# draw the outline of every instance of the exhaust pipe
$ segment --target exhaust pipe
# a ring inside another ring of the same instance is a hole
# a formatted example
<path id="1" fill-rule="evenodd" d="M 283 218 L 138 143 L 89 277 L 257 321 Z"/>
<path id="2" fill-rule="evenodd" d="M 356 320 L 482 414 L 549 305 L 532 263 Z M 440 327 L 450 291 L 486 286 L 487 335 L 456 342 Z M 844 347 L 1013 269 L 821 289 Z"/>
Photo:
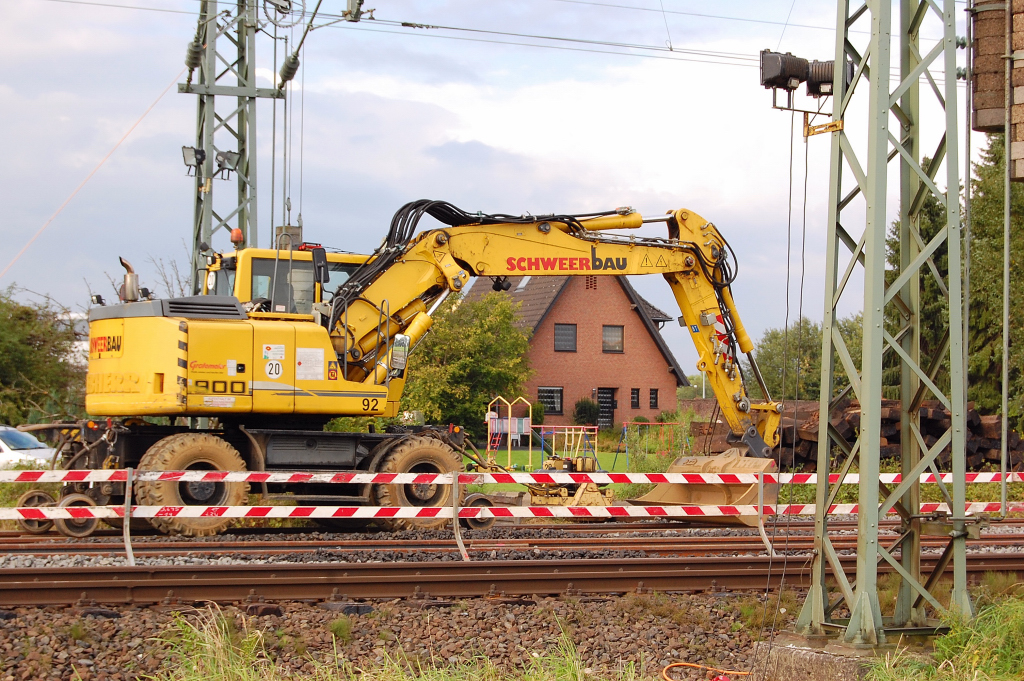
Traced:
<path id="1" fill-rule="evenodd" d="M 119 292 L 119 298 L 124 302 L 135 302 L 141 299 L 138 274 L 134 270 L 133 266 L 127 261 L 123 257 L 119 257 L 120 263 L 126 270 L 123 284 Z"/>

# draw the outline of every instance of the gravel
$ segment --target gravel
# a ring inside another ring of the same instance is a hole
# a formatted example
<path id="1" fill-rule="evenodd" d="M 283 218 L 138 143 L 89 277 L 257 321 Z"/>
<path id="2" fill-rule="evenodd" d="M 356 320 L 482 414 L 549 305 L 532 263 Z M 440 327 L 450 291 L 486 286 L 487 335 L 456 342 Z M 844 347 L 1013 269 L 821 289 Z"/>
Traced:
<path id="1" fill-rule="evenodd" d="M 268 655 L 282 670 L 301 677 L 315 666 L 351 663 L 366 670 L 389 659 L 434 666 L 468 663 L 481 656 L 505 671 L 522 670 L 539 657 L 558 652 L 562 634 L 573 642 L 583 663 L 594 674 L 613 675 L 631 663 L 637 665 L 643 679 L 657 676 L 664 665 L 681 660 L 740 670 L 749 668 L 758 631 L 749 629 L 737 612 L 740 601 L 753 602 L 756 596 L 721 592 L 710 594 L 634 594 L 613 598 L 469 599 L 452 603 L 412 599 L 362 602 L 362 614 L 342 615 L 343 604 L 280 603 L 280 610 L 270 604 L 250 604 L 250 612 L 267 611 L 263 616 L 246 615 L 246 605 L 225 606 L 222 612 L 241 632 L 261 631 Z M 39 679 L 125 680 L 172 669 L 176 663 L 168 638 L 174 633 L 174 611 L 166 608 L 115 607 L 110 609 L 16 608 L 12 619 L 0 619 L 0 681 Z M 338 640 L 332 634 L 332 623 L 346 616 L 350 623 L 350 640 Z M 202 611 L 187 608 L 182 613 L 187 618 L 202 616 Z"/>

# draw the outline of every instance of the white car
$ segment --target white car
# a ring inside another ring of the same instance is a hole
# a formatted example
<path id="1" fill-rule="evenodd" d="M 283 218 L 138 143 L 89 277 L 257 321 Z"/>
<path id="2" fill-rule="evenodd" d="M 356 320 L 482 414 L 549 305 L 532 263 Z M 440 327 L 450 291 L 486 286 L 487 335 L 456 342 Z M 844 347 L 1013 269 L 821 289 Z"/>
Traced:
<path id="1" fill-rule="evenodd" d="M 41 442 L 29 433 L 19 431 L 13 427 L 0 425 L 0 468 L 6 468 L 11 466 L 28 464 L 38 467 L 48 467 L 54 453 L 54 449 Z"/>

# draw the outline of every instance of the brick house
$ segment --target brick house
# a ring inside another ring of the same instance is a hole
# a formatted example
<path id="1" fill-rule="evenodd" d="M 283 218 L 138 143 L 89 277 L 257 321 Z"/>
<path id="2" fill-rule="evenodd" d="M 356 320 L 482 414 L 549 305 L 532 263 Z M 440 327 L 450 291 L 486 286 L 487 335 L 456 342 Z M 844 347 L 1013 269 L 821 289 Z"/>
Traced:
<path id="1" fill-rule="evenodd" d="M 535 375 L 526 383 L 526 398 L 545 404 L 545 425 L 567 425 L 572 423 L 572 411 L 577 400 L 589 396 L 601 405 L 599 426 L 607 428 L 640 415 L 652 420 L 662 411 L 674 411 L 677 405 L 676 387 L 689 385 L 684 373 L 659 332 L 660 327 L 673 319 L 643 299 L 624 277 L 590 276 L 509 277 L 511 288 L 506 293 L 521 304 L 522 323 L 532 331 L 529 359 Z M 493 290 L 482 278 L 465 294 L 468 300 L 479 299 Z"/>

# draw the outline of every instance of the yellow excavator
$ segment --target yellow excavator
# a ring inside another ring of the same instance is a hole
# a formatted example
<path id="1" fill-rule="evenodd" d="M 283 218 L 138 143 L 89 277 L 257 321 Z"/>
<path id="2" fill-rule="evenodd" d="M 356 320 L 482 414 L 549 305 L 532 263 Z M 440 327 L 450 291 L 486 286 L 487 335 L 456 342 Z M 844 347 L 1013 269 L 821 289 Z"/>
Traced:
<path id="1" fill-rule="evenodd" d="M 752 402 L 746 382 L 757 381 L 768 396 L 730 290 L 737 267 L 728 243 L 712 223 L 685 208 L 647 218 L 628 208 L 581 215 L 510 216 L 466 212 L 446 202 L 423 200 L 406 204 L 395 214 L 385 240 L 371 256 L 329 252 L 314 243 L 287 250 L 240 248 L 223 254 L 207 250 L 201 295 L 157 300 L 146 294 L 129 263 L 118 303 L 91 307 L 86 407 L 93 420 L 53 426 L 65 433 L 55 463 L 67 469 L 130 467 L 140 470 L 273 470 L 443 473 L 462 469 L 465 434 L 459 426 L 394 427 L 385 432 L 324 432 L 324 424 L 338 416 L 397 416 L 404 386 L 408 356 L 432 326 L 432 314 L 449 294 L 463 290 L 472 277 L 488 277 L 499 290 L 510 275 L 662 275 L 670 286 L 699 355 L 698 369 L 706 374 L 737 448 L 719 456 L 679 458 L 669 472 L 772 472 L 781 412 L 778 402 Z M 277 488 L 262 484 L 263 495 L 287 495 L 298 503 L 422 506 L 451 506 L 451 485 L 319 485 L 310 483 Z M 147 505 L 243 505 L 249 489 L 245 483 L 198 483 L 169 481 L 136 483 L 136 503 Z M 756 489 L 748 485 L 661 485 L 635 504 L 756 504 Z M 71 505 L 123 503 L 124 485 L 71 483 L 56 501 L 34 496 L 31 503 Z M 148 521 L 163 532 L 208 536 L 226 528 L 228 519 L 160 517 Z M 668 233 L 656 238 L 621 234 L 647 223 L 663 223 Z M 61 521 L 60 531 L 80 537 L 94 530 L 95 521 Z M 744 376 L 739 357 L 747 354 L 752 376 Z M 416 233 L 423 217 L 433 218 L 434 225 Z M 406 527 L 410 521 L 392 520 L 391 527 Z M 26 528 L 45 532 L 45 522 Z"/>

